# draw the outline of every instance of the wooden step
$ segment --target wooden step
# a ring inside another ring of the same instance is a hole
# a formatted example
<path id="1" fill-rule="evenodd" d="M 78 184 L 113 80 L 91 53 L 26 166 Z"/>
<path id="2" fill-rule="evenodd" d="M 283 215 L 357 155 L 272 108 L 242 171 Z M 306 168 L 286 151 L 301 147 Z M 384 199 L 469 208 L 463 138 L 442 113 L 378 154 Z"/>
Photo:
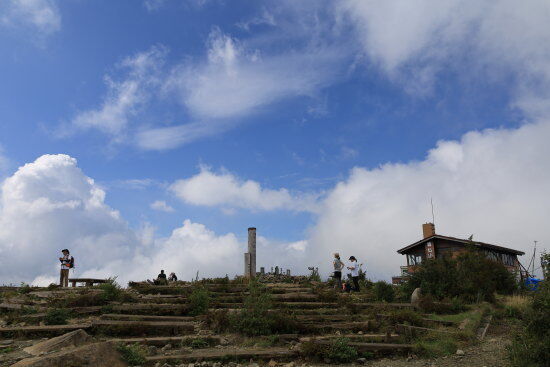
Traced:
<path id="1" fill-rule="evenodd" d="M 127 321 L 105 320 L 97 320 L 92 323 L 93 332 L 106 335 L 117 336 L 165 336 L 186 335 L 194 333 L 195 325 L 194 323 L 186 322 L 165 322 L 143 321 Z"/>
<path id="2" fill-rule="evenodd" d="M 413 346 L 410 344 L 405 344 L 383 343 L 367 343 L 353 342 L 349 342 L 348 345 L 356 349 L 359 353 L 368 352 L 402 352 L 412 350 Z M 315 342 L 315 344 L 326 345 L 331 345 L 333 342 L 329 340 L 320 340 Z"/>
<path id="3" fill-rule="evenodd" d="M 325 331 L 333 330 L 338 331 L 346 330 L 353 331 L 369 331 L 377 329 L 377 323 L 372 320 L 367 321 L 353 322 L 339 322 L 329 323 L 311 324 L 307 324 L 307 327 L 312 330 Z"/>
<path id="4" fill-rule="evenodd" d="M 341 338 L 345 338 L 351 341 L 360 342 L 370 342 L 377 341 L 389 343 L 390 342 L 400 340 L 398 339 L 402 337 L 398 334 L 391 334 L 342 334 L 338 335 L 334 334 L 303 337 L 299 338 L 300 343 L 301 342 L 313 341 L 318 340 L 331 340 Z"/>
<path id="5" fill-rule="evenodd" d="M 192 335 L 187 336 L 163 337 L 153 337 L 131 338 L 122 338 L 108 339 L 106 340 L 118 344 L 118 343 L 129 344 L 134 344 L 136 343 L 144 345 L 151 345 L 159 347 L 163 347 L 167 344 L 171 344 L 175 346 L 180 346 L 183 342 L 199 339 L 207 340 L 211 342 L 211 345 L 215 345 L 220 343 L 222 337 L 218 336 L 212 336 L 208 335 L 204 336 Z"/>
<path id="6" fill-rule="evenodd" d="M 80 329 L 86 330 L 91 328 L 91 323 L 84 323 L 82 324 L 60 325 L 32 326 L 11 327 L 5 328 L 0 328 L 0 336 L 29 336 L 33 335 L 42 336 L 56 336 L 61 335 L 68 332 Z"/>
<path id="7" fill-rule="evenodd" d="M 358 318 L 361 318 L 361 315 L 351 315 L 333 314 L 331 315 L 294 315 L 298 320 L 302 322 L 334 322 L 355 321 L 359 321 Z"/>
<path id="8" fill-rule="evenodd" d="M 185 316 L 189 311 L 189 307 L 185 305 L 171 304 L 159 304 L 137 303 L 132 304 L 128 304 L 116 305 L 112 306 L 112 310 L 117 313 L 134 314 L 141 314 L 163 316 Z"/>
<path id="9" fill-rule="evenodd" d="M 227 362 L 253 359 L 256 360 L 287 360 L 296 358 L 299 354 L 297 351 L 293 351 L 286 348 L 274 348 L 257 349 L 247 348 L 248 349 L 234 348 L 219 349 L 217 348 L 211 348 L 196 350 L 187 354 L 162 355 L 146 357 L 148 365 L 154 365 L 159 362 L 161 365 L 165 363 L 187 363 L 199 361 L 207 361 L 222 360 Z"/>

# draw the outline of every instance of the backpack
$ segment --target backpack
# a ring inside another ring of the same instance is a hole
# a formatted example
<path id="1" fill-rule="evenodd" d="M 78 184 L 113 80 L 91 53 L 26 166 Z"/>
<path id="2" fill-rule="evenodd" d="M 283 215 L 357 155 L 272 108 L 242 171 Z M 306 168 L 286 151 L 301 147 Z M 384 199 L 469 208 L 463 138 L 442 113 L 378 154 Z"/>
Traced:
<path id="1" fill-rule="evenodd" d="M 74 257 L 71 256 L 69 264 L 69 268 L 71 269 L 74 268 Z"/>

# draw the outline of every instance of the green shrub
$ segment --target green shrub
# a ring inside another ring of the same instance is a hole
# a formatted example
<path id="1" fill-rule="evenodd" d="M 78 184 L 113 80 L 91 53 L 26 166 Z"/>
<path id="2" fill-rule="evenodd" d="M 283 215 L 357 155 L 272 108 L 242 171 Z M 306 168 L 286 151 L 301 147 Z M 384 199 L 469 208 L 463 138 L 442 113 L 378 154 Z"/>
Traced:
<path id="1" fill-rule="evenodd" d="M 251 282 L 249 286 L 249 295 L 245 298 L 242 310 L 230 315 L 229 316 L 229 330 L 249 336 L 270 335 L 270 334 L 295 332 L 299 326 L 295 318 L 289 313 L 280 311 L 276 312 L 271 312 L 273 305 L 271 295 L 265 287 L 256 282 Z"/>
<path id="2" fill-rule="evenodd" d="M 209 308 L 210 302 L 210 297 L 209 293 L 207 289 L 203 287 L 195 287 L 189 297 L 190 309 L 190 314 L 194 316 L 205 314 L 207 313 Z"/>
<path id="3" fill-rule="evenodd" d="M 314 340 L 305 342 L 301 346 L 301 352 L 303 356 L 316 360 L 323 360 L 328 359 L 332 363 L 349 363 L 356 360 L 358 356 L 358 353 L 356 349 L 349 345 L 349 339 L 343 337 L 339 337 L 331 342 L 329 345 L 319 343 Z"/>
<path id="4" fill-rule="evenodd" d="M 47 312 L 45 316 L 44 321 L 46 325 L 63 325 L 67 324 L 67 320 L 71 317 L 71 311 L 67 309 L 59 308 L 55 308 L 57 309 L 51 309 Z"/>
<path id="5" fill-rule="evenodd" d="M 16 348 L 12 346 L 11 346 L 4 348 L 0 349 L 0 354 L 6 354 L 16 351 Z"/>
<path id="6" fill-rule="evenodd" d="M 18 293 L 23 294 L 27 294 L 31 292 L 32 290 L 31 286 L 30 285 L 25 283 L 21 283 L 20 287 L 18 289 Z"/>
<path id="7" fill-rule="evenodd" d="M 509 349 L 509 354 L 513 367 L 546 367 L 550 366 L 550 286 L 546 280 L 535 293 L 531 306 L 524 312 L 521 329 L 515 335 L 512 344 Z"/>
<path id="8" fill-rule="evenodd" d="M 191 348 L 196 349 L 207 348 L 210 344 L 207 340 L 199 338 L 195 339 L 192 339 L 189 345 Z"/>
<path id="9" fill-rule="evenodd" d="M 471 248 L 454 259 L 446 257 L 424 261 L 410 277 L 405 286 L 408 292 L 412 292 L 415 288 L 420 287 L 424 295 L 430 294 L 438 300 L 446 298 L 450 299 L 458 297 L 468 302 L 494 301 L 494 293 L 511 294 L 517 287 L 514 275 L 505 268 L 501 263 L 493 261 L 487 258 L 475 248 Z"/>
<path id="10" fill-rule="evenodd" d="M 357 359 L 358 354 L 356 349 L 349 345 L 349 339 L 341 337 L 336 339 L 330 346 L 328 349 L 326 357 L 335 363 L 349 363 Z"/>
<path id="11" fill-rule="evenodd" d="M 146 363 L 146 355 L 145 351 L 143 347 L 137 343 L 130 345 L 120 344 L 117 349 L 121 355 L 122 359 L 131 366 L 137 366 L 142 365 Z"/>
<path id="12" fill-rule="evenodd" d="M 98 288 L 102 290 L 101 299 L 107 302 L 116 301 L 120 300 L 123 291 L 120 286 L 116 282 L 116 278 L 110 278 L 108 282 L 99 285 Z"/>
<path id="13" fill-rule="evenodd" d="M 403 324 L 403 323 L 416 326 L 423 326 L 424 323 L 421 316 L 416 312 L 412 310 L 404 309 L 399 310 L 394 310 L 390 311 L 388 321 L 393 324 Z"/>
<path id="14" fill-rule="evenodd" d="M 268 292 L 266 288 L 255 282 L 251 282 L 249 289 L 250 293 L 245 299 L 244 302 L 243 309 L 235 314 L 231 315 L 230 319 L 231 327 L 236 331 L 249 336 L 266 335 L 271 334 L 272 328 L 272 320 L 269 311 L 272 306 L 271 296 Z"/>
<path id="15" fill-rule="evenodd" d="M 373 288 L 373 292 L 375 300 L 378 301 L 391 302 L 394 300 L 395 296 L 395 292 L 392 285 L 384 281 L 379 281 L 374 283 Z"/>

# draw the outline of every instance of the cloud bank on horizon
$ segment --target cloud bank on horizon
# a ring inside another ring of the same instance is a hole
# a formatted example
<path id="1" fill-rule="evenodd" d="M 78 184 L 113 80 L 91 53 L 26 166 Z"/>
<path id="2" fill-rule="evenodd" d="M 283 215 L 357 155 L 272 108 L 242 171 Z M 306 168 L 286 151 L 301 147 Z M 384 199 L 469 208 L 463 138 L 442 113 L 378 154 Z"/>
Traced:
<path id="1" fill-rule="evenodd" d="M 550 233 L 545 223 L 549 213 L 550 199 L 547 193 L 550 182 L 550 148 L 546 142 L 550 132 L 550 122 L 546 120 L 525 125 L 516 129 L 499 129 L 468 133 L 459 141 L 441 141 L 431 150 L 423 161 L 400 164 L 388 163 L 375 169 L 355 168 L 346 180 L 337 184 L 321 202 L 318 217 L 306 240 L 288 244 L 275 243 L 264 238 L 259 241 L 259 264 L 284 264 L 296 272 L 305 273 L 307 266 L 319 266 L 326 275 L 330 269 L 330 253 L 337 251 L 347 256 L 354 254 L 363 262 L 370 278 L 387 279 L 396 272 L 403 259 L 394 251 L 420 238 L 420 226 L 429 216 L 429 200 L 433 196 L 436 206 L 436 229 L 438 233 L 465 238 L 473 233 L 475 239 L 529 251 L 532 245 L 531 237 L 548 238 Z M 83 276 L 118 276 L 122 282 L 151 277 L 162 267 L 176 272 L 184 279 L 190 279 L 198 269 L 202 276 L 220 276 L 240 274 L 245 243 L 232 233 L 218 235 L 201 224 L 187 220 L 167 238 L 155 238 L 150 229 L 132 230 L 118 212 L 105 204 L 105 192 L 79 169 L 74 158 L 64 155 L 46 155 L 22 167 L 3 182 L 0 199 L 0 278 L 7 282 L 24 280 L 39 284 L 54 282 L 57 263 L 46 261 L 64 247 L 70 247 L 77 258 L 77 271 Z M 289 197 L 266 194 L 256 188 L 253 193 L 260 195 L 244 206 L 261 205 L 261 199 L 271 204 L 263 210 L 281 210 L 276 201 L 285 206 Z M 195 205 L 232 204 L 242 208 L 233 191 L 219 190 L 214 203 L 196 201 Z M 222 173 L 217 179 L 226 179 Z"/>
<path id="2" fill-rule="evenodd" d="M 431 218 L 430 198 L 435 199 L 436 233 L 466 237 L 530 252 L 533 240 L 550 240 L 550 230 L 545 223 L 550 214 L 550 146 L 550 27 L 550 3 L 540 0 L 520 3 L 509 0 L 469 2 L 428 0 L 384 2 L 351 0 L 327 6 L 333 18 L 319 18 L 315 28 L 308 24 L 297 33 L 306 41 L 293 51 L 262 52 L 261 38 L 238 39 L 216 28 L 209 36 L 203 58 L 166 65 L 167 49 L 159 45 L 125 58 L 117 67 L 126 72 L 122 78 L 106 75 L 106 94 L 96 107 L 78 112 L 62 129 L 65 134 L 97 129 L 114 142 L 130 142 L 145 150 L 166 150 L 234 128 L 242 123 L 241 117 L 254 115 L 290 96 L 312 96 L 341 77 L 353 58 L 353 68 L 376 67 L 394 84 L 419 98 L 435 92 L 441 70 L 453 70 L 460 74 L 463 85 L 482 77 L 488 83 L 501 83 L 500 73 L 505 74 L 512 98 L 510 108 L 520 110 L 525 119 L 519 127 L 488 129 L 466 133 L 458 140 L 441 140 L 419 160 L 385 163 L 373 168 L 354 167 L 347 177 L 322 194 L 297 192 L 283 187 L 272 188 L 233 173 L 203 169 L 194 176 L 177 179 L 167 189 L 167 194 L 188 204 L 225 210 L 310 212 L 315 220 L 300 242 L 280 243 L 267 238 L 259 238 L 259 263 L 278 265 L 283 262 L 296 272 L 305 273 L 307 266 L 317 266 L 327 274 L 332 252 L 356 256 L 373 279 L 388 279 L 405 260 L 394 251 L 421 238 L 420 225 Z M 240 274 L 245 244 L 236 233 L 218 234 L 206 226 L 187 219 L 166 238 L 158 238 L 150 224 L 134 230 L 115 209 L 105 203 L 106 192 L 79 168 L 75 158 L 65 155 L 45 155 L 7 175 L 0 193 L 0 278 L 4 283 L 26 281 L 43 284 L 55 281 L 58 264 L 44 259 L 54 258 L 61 248 L 70 247 L 77 258 L 79 276 L 117 276 L 123 281 L 154 277 L 161 268 L 175 272 L 183 279 L 190 279 L 198 269 L 203 277 Z M 175 93 L 187 121 L 142 124 L 139 117 L 144 110 Z M 282 25 L 276 11 L 267 26 L 284 30 L 282 40 L 288 40 L 294 28 Z M 307 11 L 307 6 L 288 3 L 277 9 L 295 15 Z M 170 212 L 173 206 L 160 199 L 150 204 L 154 210 Z M 353 35 L 353 40 L 340 47 L 333 46 L 342 34 Z M 313 38 L 304 37 L 305 30 L 316 30 Z M 328 42 L 319 42 L 328 32 L 331 36 Z"/>

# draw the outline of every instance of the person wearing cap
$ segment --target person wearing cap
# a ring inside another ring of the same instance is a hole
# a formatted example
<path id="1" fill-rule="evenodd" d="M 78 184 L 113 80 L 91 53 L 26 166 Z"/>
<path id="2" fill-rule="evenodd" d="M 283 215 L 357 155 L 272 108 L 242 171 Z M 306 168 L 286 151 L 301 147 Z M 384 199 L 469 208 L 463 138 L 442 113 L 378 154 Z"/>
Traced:
<path id="1" fill-rule="evenodd" d="M 346 267 L 351 271 L 351 274 L 354 286 L 353 290 L 357 292 L 359 292 L 360 289 L 359 284 L 359 263 L 358 265 L 357 260 L 354 256 L 350 256 L 349 261 L 350 259 L 350 266 Z"/>
<path id="2" fill-rule="evenodd" d="M 62 252 L 63 256 L 59 258 L 59 259 L 61 263 L 60 278 L 60 286 L 63 287 L 68 287 L 69 274 L 69 270 L 74 267 L 74 259 L 70 254 L 69 250 L 67 249 L 63 249 Z"/>
<path id="3" fill-rule="evenodd" d="M 341 261 L 339 253 L 334 253 L 333 268 L 334 266 L 334 273 L 333 277 L 335 282 L 334 288 L 341 291 L 342 289 L 342 270 L 344 267 L 344 263 Z"/>

